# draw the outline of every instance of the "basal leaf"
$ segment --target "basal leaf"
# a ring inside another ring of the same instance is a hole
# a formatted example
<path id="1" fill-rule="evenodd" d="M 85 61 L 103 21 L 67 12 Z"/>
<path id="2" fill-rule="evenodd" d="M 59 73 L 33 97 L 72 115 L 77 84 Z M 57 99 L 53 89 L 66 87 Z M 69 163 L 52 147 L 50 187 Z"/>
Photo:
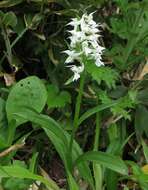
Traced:
<path id="1" fill-rule="evenodd" d="M 6 12 L 8 13 L 4 14 L 3 21 L 3 23 L 5 26 L 9 26 L 14 27 L 17 25 L 17 19 L 16 15 L 12 12 Z"/>
<path id="2" fill-rule="evenodd" d="M 87 152 L 82 155 L 76 160 L 75 165 L 77 165 L 82 162 L 89 161 L 91 161 L 102 165 L 107 168 L 117 172 L 121 174 L 126 175 L 128 174 L 128 169 L 126 165 L 122 159 L 118 157 L 111 154 L 98 151 L 89 151 L 91 152 Z"/>
<path id="3" fill-rule="evenodd" d="M 59 125 L 57 122 L 56 122 L 51 118 L 47 116 L 43 115 L 39 115 L 39 114 L 27 109 L 23 109 L 13 115 L 16 119 L 20 117 L 26 119 L 24 120 L 30 121 L 39 125 L 43 128 L 45 132 L 53 144 L 56 150 L 59 154 L 65 166 L 65 168 L 67 172 L 69 186 L 72 187 L 73 185 L 76 186 L 76 183 L 70 172 L 69 174 L 69 167 L 67 155 L 68 149 L 68 142 L 65 136 L 64 131 Z"/>
<path id="4" fill-rule="evenodd" d="M 12 89 L 8 97 L 6 104 L 6 109 L 8 120 L 9 121 L 13 120 L 12 119 L 12 114 L 19 111 L 20 107 L 22 107 L 24 106 L 34 110 L 38 112 L 41 112 L 44 107 L 46 103 L 47 97 L 47 92 L 45 87 L 42 81 L 38 78 L 34 76 L 30 76 L 32 77 L 28 77 L 18 82 Z M 17 120 L 17 124 L 21 124 L 21 123 L 25 122 L 24 119 L 20 118 L 21 119 Z"/>
<path id="5" fill-rule="evenodd" d="M 37 113 L 27 108 L 21 108 L 18 112 L 13 114 L 14 119 L 21 117 L 25 119 L 23 120 L 30 121 L 39 125 L 43 128 L 45 132 L 53 144 L 55 148 L 59 154 L 61 158 L 64 163 L 66 170 L 69 171 L 69 155 L 67 155 L 69 149 L 70 135 L 54 120 L 48 116 L 47 116 L 40 114 Z M 81 163 L 78 167 L 80 174 L 86 181 L 88 181 L 91 186 L 93 186 L 93 180 L 90 169 L 86 163 Z M 72 154 L 73 162 L 83 153 L 81 149 L 78 144 L 74 140 Z"/>

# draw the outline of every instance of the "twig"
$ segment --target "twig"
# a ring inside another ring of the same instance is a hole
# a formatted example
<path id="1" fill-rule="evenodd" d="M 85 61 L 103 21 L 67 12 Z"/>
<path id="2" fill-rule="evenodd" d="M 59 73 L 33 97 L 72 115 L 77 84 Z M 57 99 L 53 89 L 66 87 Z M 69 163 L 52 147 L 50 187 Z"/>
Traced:
<path id="1" fill-rule="evenodd" d="M 15 150 L 19 149 L 23 147 L 25 143 L 21 143 L 23 144 L 15 144 L 11 146 L 2 152 L 0 154 L 0 158 L 5 156 L 13 151 L 17 151 Z"/>

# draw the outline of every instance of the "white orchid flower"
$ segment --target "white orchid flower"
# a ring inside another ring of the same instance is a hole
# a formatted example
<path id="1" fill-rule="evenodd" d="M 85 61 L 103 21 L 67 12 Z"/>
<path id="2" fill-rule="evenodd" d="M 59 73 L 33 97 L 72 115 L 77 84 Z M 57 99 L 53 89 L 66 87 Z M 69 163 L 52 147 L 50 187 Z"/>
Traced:
<path id="1" fill-rule="evenodd" d="M 78 60 L 79 56 L 83 53 L 81 52 L 75 52 L 74 50 L 70 51 L 72 50 L 66 50 L 62 52 L 65 53 L 69 56 L 68 57 L 65 62 L 66 63 L 71 63 L 75 60 Z"/>
<path id="2" fill-rule="evenodd" d="M 72 30 L 74 31 L 68 31 L 70 32 L 72 36 L 68 38 L 71 40 L 70 46 L 73 48 L 75 48 L 76 47 L 78 43 L 80 43 L 85 40 L 86 37 L 84 32 L 80 31 L 76 31 Z"/>
<path id="3" fill-rule="evenodd" d="M 85 54 L 87 56 L 92 53 L 92 49 L 89 47 L 89 43 L 87 41 L 83 41 L 85 42 L 82 42 L 82 50 Z"/>
<path id="4" fill-rule="evenodd" d="M 70 70 L 74 73 L 73 80 L 74 81 L 78 80 L 80 77 L 80 72 L 81 74 L 84 70 L 84 64 L 80 65 L 82 66 L 71 65 L 66 67 L 70 67 Z"/>
<path id="5" fill-rule="evenodd" d="M 81 22 L 79 22 L 81 21 L 77 19 L 79 18 L 73 18 L 71 22 L 67 24 L 73 26 L 74 27 L 74 31 L 76 31 Z"/>
<path id="6" fill-rule="evenodd" d="M 65 62 L 66 64 L 71 63 L 75 61 L 76 60 L 80 62 L 81 66 L 72 65 L 68 66 L 72 70 L 74 74 L 73 81 L 77 80 L 80 78 L 80 74 L 84 71 L 85 67 L 85 63 L 81 63 L 83 62 L 83 58 L 86 60 L 93 60 L 93 61 L 97 67 L 103 66 L 104 64 L 102 60 L 101 61 L 102 55 L 102 54 L 105 48 L 99 45 L 100 30 L 97 28 L 102 25 L 96 23 L 93 19 L 93 15 L 94 13 L 89 14 L 89 16 L 87 13 L 83 14 L 81 18 L 73 18 L 71 21 L 68 25 L 72 26 L 74 28 L 71 30 L 67 32 L 69 32 L 71 36 L 69 37 L 70 41 L 70 50 L 63 51 L 68 55 L 68 57 Z"/>

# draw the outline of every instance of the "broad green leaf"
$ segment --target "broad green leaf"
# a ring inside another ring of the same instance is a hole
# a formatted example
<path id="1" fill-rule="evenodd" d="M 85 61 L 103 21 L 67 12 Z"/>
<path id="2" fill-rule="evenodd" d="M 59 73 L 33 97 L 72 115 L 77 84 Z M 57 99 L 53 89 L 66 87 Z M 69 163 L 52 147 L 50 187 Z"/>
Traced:
<path id="1" fill-rule="evenodd" d="M 54 120 L 48 116 L 47 116 L 40 114 L 37 113 L 27 108 L 20 108 L 18 111 L 18 113 L 14 113 L 13 115 L 14 119 L 22 118 L 27 121 L 30 121 L 39 125 L 43 128 L 49 138 L 52 142 L 55 147 L 61 158 L 64 163 L 66 169 L 68 170 L 69 166 L 69 155 L 67 155 L 68 151 L 68 147 L 70 139 L 70 135 Z M 93 180 L 90 169 L 86 163 L 80 163 L 78 167 L 80 174 L 86 181 L 88 181 L 91 186 L 93 186 Z M 74 140 L 72 154 L 73 162 L 83 153 L 81 149 L 78 144 Z"/>
<path id="2" fill-rule="evenodd" d="M 22 112 L 21 114 L 21 110 L 18 114 L 14 114 L 18 117 L 21 117 L 26 119 L 24 120 L 28 120 L 37 124 L 41 126 L 45 131 L 47 135 L 52 142 L 55 147 L 55 148 L 59 154 L 61 158 L 64 163 L 67 173 L 69 179 L 68 180 L 69 186 L 72 187 L 76 187 L 76 183 L 74 179 L 70 173 L 67 171 L 69 171 L 68 167 L 69 168 L 67 157 L 68 147 L 68 143 L 66 138 L 64 134 L 64 130 L 60 127 L 58 123 L 56 123 L 53 119 L 49 117 L 44 115 L 40 115 L 30 110 L 26 110 L 26 112 Z"/>
<path id="3" fill-rule="evenodd" d="M 47 88 L 48 94 L 47 102 L 48 108 L 53 108 L 64 107 L 67 103 L 71 103 L 71 99 L 70 94 L 66 91 L 61 91 L 61 93 L 57 87 L 53 85 L 49 85 Z"/>
<path id="4" fill-rule="evenodd" d="M 14 6 L 19 4 L 23 2 L 25 0 L 4 0 L 0 2 L 0 8 L 5 8 Z"/>
<path id="5" fill-rule="evenodd" d="M 68 148 L 68 143 L 64 133 L 64 130 L 60 127 L 58 123 L 51 118 L 45 115 L 39 114 L 32 110 L 27 108 L 21 108 L 20 106 L 20 109 L 13 113 L 13 119 L 19 120 L 30 121 L 39 125 L 44 129 L 47 135 L 50 139 L 51 140 L 64 163 L 66 163 L 66 155 Z"/>
<path id="6" fill-rule="evenodd" d="M 12 12 L 6 12 L 8 13 L 4 14 L 3 21 L 3 23 L 5 26 L 9 26 L 14 27 L 17 25 L 17 19 L 16 15 Z"/>
<path id="7" fill-rule="evenodd" d="M 45 87 L 42 81 L 38 78 L 34 76 L 30 76 L 32 77 L 28 77 L 18 82 L 11 90 L 6 103 L 6 109 L 8 121 L 11 121 L 12 119 L 12 114 L 19 111 L 19 109 L 23 106 L 25 106 L 38 112 L 41 112 L 44 107 L 46 103 L 47 97 L 47 92 Z M 21 118 L 20 117 L 18 121 L 17 119 L 17 125 L 21 124 L 25 122 L 25 120 Z"/>
<path id="8" fill-rule="evenodd" d="M 12 143 L 14 139 L 16 128 L 16 120 L 12 120 L 10 121 L 9 121 L 7 135 L 7 144 L 10 146 Z"/>
<path id="9" fill-rule="evenodd" d="M 128 174 L 128 169 L 126 165 L 123 160 L 118 157 L 111 154 L 98 151 L 89 151 L 91 152 L 87 152 L 82 155 L 76 160 L 75 165 L 77 165 L 82 162 L 89 161 L 91 161 L 102 165 L 107 168 L 117 172 L 121 174 L 126 175 Z"/>
<path id="10" fill-rule="evenodd" d="M 12 165 L 10 166 L 1 166 L 0 169 L 0 176 L 1 178 L 14 177 L 22 179 L 27 178 L 25 179 L 30 179 L 39 181 L 46 185 L 46 187 L 50 190 L 59 190 L 59 188 L 54 181 L 50 179 L 50 181 L 48 178 L 48 180 L 44 178 L 41 176 L 34 174 L 28 170 L 23 167 L 16 165 Z"/>
<path id="11" fill-rule="evenodd" d="M 96 113 L 104 110 L 112 107 L 117 104 L 117 101 L 115 101 L 111 102 L 113 103 L 100 105 L 90 109 L 83 114 L 79 119 L 78 124 L 79 125 L 85 120 L 89 117 Z"/>

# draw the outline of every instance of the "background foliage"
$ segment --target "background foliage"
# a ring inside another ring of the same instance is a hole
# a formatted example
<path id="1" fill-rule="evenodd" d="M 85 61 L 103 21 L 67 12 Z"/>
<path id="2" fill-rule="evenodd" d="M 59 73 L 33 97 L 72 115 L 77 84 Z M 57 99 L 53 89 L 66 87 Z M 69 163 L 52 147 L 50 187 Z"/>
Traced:
<path id="1" fill-rule="evenodd" d="M 147 61 L 148 53 L 148 4 L 147 0 L 140 1 L 136 0 L 47 0 L 1 0 L 0 5 L 0 94 L 0 176 L 1 189 L 11 190 L 42 189 L 66 189 L 75 190 L 80 189 L 113 190 L 122 189 L 126 190 L 135 189 L 148 190 L 148 149 L 147 145 L 148 131 L 148 84 L 147 79 L 148 65 Z M 69 42 L 67 30 L 69 29 L 67 25 L 71 18 L 86 12 L 91 12 L 95 11 L 94 20 L 102 24 L 102 37 L 101 42 L 106 48 L 103 59 L 106 67 L 97 68 L 94 64 L 87 63 L 86 71 L 90 74 L 86 77 L 81 106 L 81 110 L 78 122 L 78 128 L 73 145 L 73 149 L 69 153 L 70 136 L 72 132 L 73 120 L 75 111 L 76 97 L 79 91 L 79 82 L 69 83 L 71 74 L 64 64 L 66 57 L 62 52 L 66 49 Z M 99 141 L 93 147 L 95 137 Z M 85 162 L 90 160 L 90 164 Z M 99 129 L 95 128 L 98 124 Z"/>

